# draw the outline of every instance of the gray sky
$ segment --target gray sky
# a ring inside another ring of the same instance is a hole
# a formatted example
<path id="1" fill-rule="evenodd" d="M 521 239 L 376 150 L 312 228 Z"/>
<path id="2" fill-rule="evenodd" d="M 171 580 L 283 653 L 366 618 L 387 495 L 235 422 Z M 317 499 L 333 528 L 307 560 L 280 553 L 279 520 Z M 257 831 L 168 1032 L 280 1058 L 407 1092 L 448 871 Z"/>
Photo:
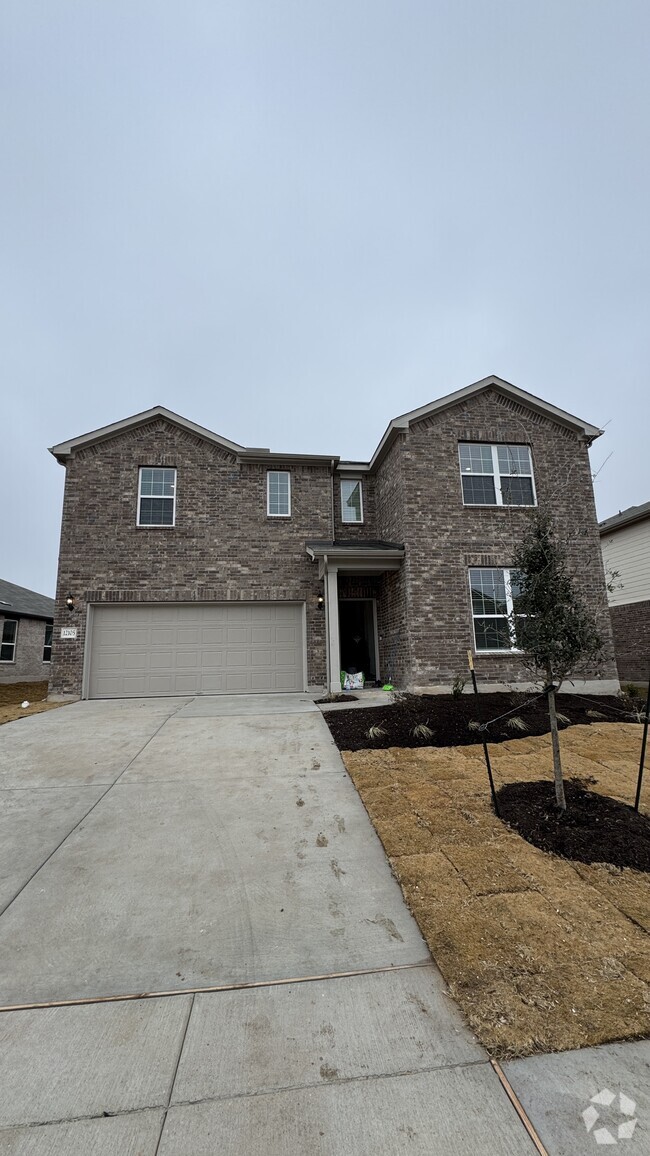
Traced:
<path id="1" fill-rule="evenodd" d="M 391 418 L 493 372 L 607 430 L 591 452 L 595 469 L 612 453 L 595 484 L 600 518 L 648 499 L 650 256 L 650 4 L 645 0 L 162 0 L 5 0 L 0 17 L 0 350 L 3 404 L 2 578 L 53 594 L 64 474 L 45 447 L 160 403 L 242 444 L 367 459 Z"/>

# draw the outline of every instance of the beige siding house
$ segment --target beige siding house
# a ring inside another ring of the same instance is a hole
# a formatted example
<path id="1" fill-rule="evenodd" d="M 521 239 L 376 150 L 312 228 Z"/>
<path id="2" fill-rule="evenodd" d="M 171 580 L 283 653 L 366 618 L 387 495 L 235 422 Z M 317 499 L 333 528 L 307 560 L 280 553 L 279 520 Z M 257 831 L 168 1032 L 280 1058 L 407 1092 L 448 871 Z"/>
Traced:
<path id="1" fill-rule="evenodd" d="M 608 595 L 620 679 L 633 681 L 646 680 L 650 675 L 650 502 L 623 511 L 600 524 L 601 546 L 606 574 L 610 576 L 611 589 Z"/>

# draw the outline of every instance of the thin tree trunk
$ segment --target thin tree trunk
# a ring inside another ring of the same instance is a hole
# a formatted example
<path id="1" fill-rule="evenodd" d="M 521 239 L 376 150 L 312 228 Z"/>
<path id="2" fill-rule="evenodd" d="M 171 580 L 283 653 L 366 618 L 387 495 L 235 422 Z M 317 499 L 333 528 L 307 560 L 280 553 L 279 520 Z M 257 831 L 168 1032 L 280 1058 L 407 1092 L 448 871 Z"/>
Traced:
<path id="1" fill-rule="evenodd" d="M 556 797 L 557 805 L 562 811 L 566 811 L 566 803 L 563 780 L 560 748 L 555 701 L 555 690 L 552 686 L 552 681 L 550 675 L 548 685 L 552 687 L 547 692 L 553 756 L 553 765 Z"/>

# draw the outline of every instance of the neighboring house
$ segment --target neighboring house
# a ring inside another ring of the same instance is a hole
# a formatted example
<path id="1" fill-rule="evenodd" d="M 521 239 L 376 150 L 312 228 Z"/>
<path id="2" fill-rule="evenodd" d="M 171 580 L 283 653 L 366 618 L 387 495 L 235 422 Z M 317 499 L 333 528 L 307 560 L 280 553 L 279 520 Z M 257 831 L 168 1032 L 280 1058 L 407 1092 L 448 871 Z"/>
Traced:
<path id="1" fill-rule="evenodd" d="M 650 502 L 630 508 L 600 523 L 601 545 L 607 577 L 611 574 L 609 601 L 617 665 L 620 679 L 632 681 L 647 681 L 650 676 Z"/>
<path id="2" fill-rule="evenodd" d="M 55 603 L 53 599 L 0 579 L 0 685 L 22 682 L 40 682 L 49 680 Z"/>
<path id="3" fill-rule="evenodd" d="M 370 462 L 344 461 L 333 455 L 281 454 L 237 444 L 159 406 L 51 448 L 66 469 L 51 694 L 102 697 L 289 691 L 338 687 L 341 667 L 363 669 L 368 678 L 411 687 L 448 689 L 455 675 L 467 671 L 467 649 L 473 650 L 481 684 L 528 684 L 530 679 L 513 644 L 506 616 L 513 602 L 508 569 L 531 507 L 539 501 L 551 510 L 570 541 L 571 563 L 586 601 L 599 618 L 606 644 L 606 662 L 585 685 L 604 692 L 618 689 L 587 447 L 602 431 L 494 376 L 392 420 Z"/>

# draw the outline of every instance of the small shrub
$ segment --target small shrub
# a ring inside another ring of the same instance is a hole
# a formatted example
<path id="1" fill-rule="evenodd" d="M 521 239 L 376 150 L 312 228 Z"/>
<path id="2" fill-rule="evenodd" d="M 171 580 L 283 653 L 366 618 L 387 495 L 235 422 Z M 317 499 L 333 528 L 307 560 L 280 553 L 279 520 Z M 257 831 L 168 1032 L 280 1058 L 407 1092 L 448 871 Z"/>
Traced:
<path id="1" fill-rule="evenodd" d="M 394 704 L 403 706 L 404 707 L 414 707 L 420 704 L 420 696 L 410 691 L 400 690 L 394 690 L 391 694 L 391 698 Z"/>
<path id="2" fill-rule="evenodd" d="M 420 723 L 413 728 L 411 733 L 414 737 L 421 738 L 429 738 L 433 737 L 434 731 L 425 723 Z"/>
<path id="3" fill-rule="evenodd" d="M 378 725 L 372 725 L 366 733 L 366 737 L 371 740 L 375 740 L 380 739 L 386 736 L 388 732 L 382 727 Z"/>
<path id="4" fill-rule="evenodd" d="M 635 705 L 640 704 L 645 705 L 647 690 L 633 683 L 621 684 L 621 694 L 628 699 Z"/>
<path id="5" fill-rule="evenodd" d="M 479 731 L 481 725 L 478 720 L 470 720 L 468 723 L 468 729 L 475 731 Z"/>
<path id="6" fill-rule="evenodd" d="M 556 711 L 556 717 L 558 722 L 568 726 L 572 723 L 569 717 L 561 713 Z"/>
<path id="7" fill-rule="evenodd" d="M 451 689 L 451 694 L 453 698 L 459 698 L 462 696 L 466 682 L 465 678 L 461 674 L 457 674 L 453 681 Z"/>
<path id="8" fill-rule="evenodd" d="M 607 716 L 596 710 L 590 710 L 592 709 L 586 711 L 586 715 L 591 718 L 601 720 L 606 720 Z"/>
<path id="9" fill-rule="evenodd" d="M 528 732 L 530 728 L 526 722 L 519 716 L 514 716 L 508 719 L 506 724 L 509 729 L 520 732 Z"/>

